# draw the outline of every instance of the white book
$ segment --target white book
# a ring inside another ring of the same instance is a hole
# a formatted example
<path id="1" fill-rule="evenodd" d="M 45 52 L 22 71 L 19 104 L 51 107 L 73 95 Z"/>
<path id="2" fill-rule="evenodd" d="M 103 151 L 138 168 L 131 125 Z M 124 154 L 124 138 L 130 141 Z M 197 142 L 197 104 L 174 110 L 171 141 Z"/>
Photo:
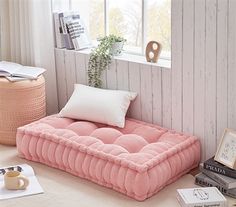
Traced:
<path id="1" fill-rule="evenodd" d="M 63 12 L 55 12 L 53 13 L 54 19 L 54 29 L 55 33 L 56 45 L 57 48 L 65 48 L 65 42 L 63 34 L 62 26 L 61 24 L 60 17 L 63 17 Z"/>
<path id="2" fill-rule="evenodd" d="M 72 40 L 68 31 L 68 28 L 66 27 L 65 18 L 66 17 L 74 15 L 77 12 L 73 11 L 67 11 L 69 12 L 64 12 L 59 14 L 59 18 L 63 34 L 62 33 L 66 49 L 74 49 L 74 46 Z"/>
<path id="3" fill-rule="evenodd" d="M 182 207 L 227 207 L 227 201 L 226 199 L 219 190 L 215 187 L 206 187 L 202 188 L 191 188 L 181 189 L 177 189 L 177 198 L 179 202 Z"/>
<path id="4" fill-rule="evenodd" d="M 0 63 L 0 76 L 20 77 L 30 79 L 37 79 L 37 77 L 45 72 L 46 70 L 42 68 L 37 67 L 23 66 L 19 64 L 10 62 L 2 61 Z"/>
<path id="5" fill-rule="evenodd" d="M 39 194 L 44 192 L 35 175 L 34 171 L 32 167 L 26 164 L 20 164 L 22 165 L 17 165 L 5 167 L 0 167 L 0 200 L 13 198 L 26 196 L 30 195 Z M 4 173 L 11 170 L 15 170 L 19 171 L 25 176 L 29 179 L 29 186 L 24 190 L 7 190 L 4 186 Z"/>

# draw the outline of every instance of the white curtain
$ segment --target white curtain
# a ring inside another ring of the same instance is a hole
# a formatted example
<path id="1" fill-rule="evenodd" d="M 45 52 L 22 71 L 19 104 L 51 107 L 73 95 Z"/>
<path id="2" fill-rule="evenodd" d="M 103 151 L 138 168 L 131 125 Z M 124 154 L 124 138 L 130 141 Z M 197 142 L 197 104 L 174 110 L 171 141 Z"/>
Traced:
<path id="1" fill-rule="evenodd" d="M 51 8 L 51 0 L 0 0 L 0 8 L 1 20 L 0 24 L 1 28 L 1 36 L 0 48 L 1 59 L 4 60 L 16 62 L 21 64 L 42 67 L 48 71 L 44 74 L 46 81 L 47 107 L 47 113 L 50 114 L 58 112 L 58 106 L 55 65 L 54 48 L 53 22 Z"/>

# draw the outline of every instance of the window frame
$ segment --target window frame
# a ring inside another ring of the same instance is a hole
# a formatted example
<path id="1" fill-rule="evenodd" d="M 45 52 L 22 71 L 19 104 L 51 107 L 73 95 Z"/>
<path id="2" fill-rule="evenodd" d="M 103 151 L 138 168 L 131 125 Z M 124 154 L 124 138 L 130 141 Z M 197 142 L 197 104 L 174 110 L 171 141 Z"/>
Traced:
<path id="1" fill-rule="evenodd" d="M 142 41 L 141 50 L 142 52 L 140 53 L 142 54 L 129 51 L 124 51 L 125 53 L 130 54 L 142 56 L 145 56 L 145 52 L 147 43 L 147 32 L 146 34 L 147 28 L 147 0 L 141 0 L 142 2 L 142 23 L 142 32 L 141 37 Z M 105 36 L 109 35 L 109 0 L 103 0 L 104 4 L 104 32 Z M 168 55 L 165 52 L 163 56 L 163 52 L 162 54 L 161 52 L 160 59 L 168 60 L 171 60 L 171 50 Z M 72 8 L 72 0 L 68 0 L 69 8 L 70 11 Z"/>

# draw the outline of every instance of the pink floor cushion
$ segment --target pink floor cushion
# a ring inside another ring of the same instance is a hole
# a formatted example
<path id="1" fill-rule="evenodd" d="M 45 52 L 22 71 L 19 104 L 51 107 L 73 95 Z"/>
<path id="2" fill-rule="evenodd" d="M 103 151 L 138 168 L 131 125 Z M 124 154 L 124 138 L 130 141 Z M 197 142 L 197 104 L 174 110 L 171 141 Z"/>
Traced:
<path id="1" fill-rule="evenodd" d="M 42 163 L 68 172 L 75 175 L 92 181 L 106 187 L 111 188 L 137 200 L 141 201 L 153 195 L 169 184 L 173 182 L 186 173 L 197 166 L 200 160 L 200 142 L 196 137 L 182 134 L 154 125 L 132 119 L 126 119 L 125 128 L 110 127 L 106 125 L 83 121 L 77 121 L 66 118 L 59 118 L 56 114 L 42 119 L 17 129 L 17 148 L 20 156 L 26 159 Z"/>

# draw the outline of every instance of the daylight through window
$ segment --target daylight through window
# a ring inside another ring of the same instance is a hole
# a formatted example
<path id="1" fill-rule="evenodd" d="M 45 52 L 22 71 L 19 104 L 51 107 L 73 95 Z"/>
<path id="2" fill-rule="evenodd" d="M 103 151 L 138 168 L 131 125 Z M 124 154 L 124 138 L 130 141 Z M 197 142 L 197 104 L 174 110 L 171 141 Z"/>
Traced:
<path id="1" fill-rule="evenodd" d="M 144 55 L 146 45 L 151 39 L 160 42 L 163 46 L 161 58 L 170 59 L 171 55 L 171 0 L 94 0 L 53 0 L 53 9 L 56 10 L 78 10 L 88 28 L 90 38 L 94 40 L 105 35 L 113 34 L 121 36 L 127 39 L 126 47 L 125 48 L 126 52 L 136 54 Z"/>

